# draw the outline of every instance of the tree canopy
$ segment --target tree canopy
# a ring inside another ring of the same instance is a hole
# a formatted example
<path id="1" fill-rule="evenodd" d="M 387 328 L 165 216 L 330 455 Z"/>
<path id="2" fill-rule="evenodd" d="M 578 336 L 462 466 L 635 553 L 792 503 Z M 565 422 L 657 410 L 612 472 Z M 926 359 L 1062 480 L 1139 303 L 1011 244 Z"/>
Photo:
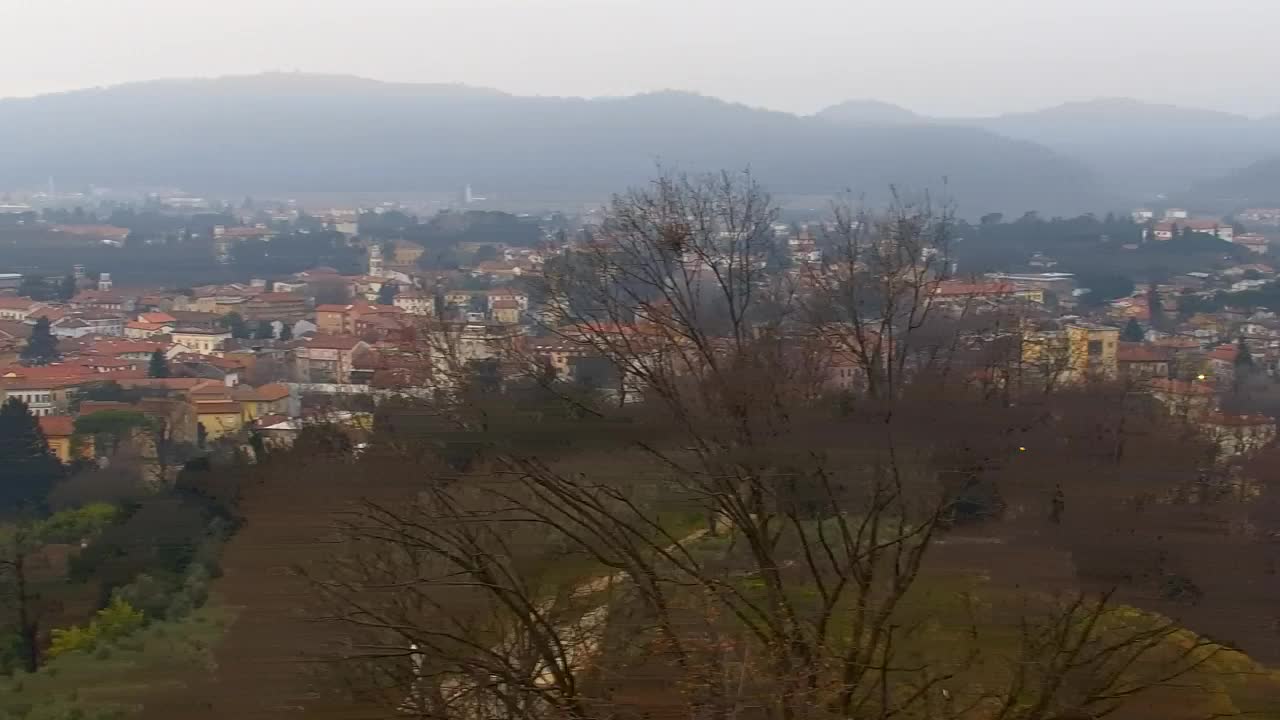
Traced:
<path id="1" fill-rule="evenodd" d="M 60 355 L 57 345 L 57 339 L 52 333 L 50 320 L 46 317 L 41 317 L 36 322 L 32 329 L 26 346 L 19 355 L 24 362 L 36 365 L 43 365 L 57 360 Z"/>
<path id="2" fill-rule="evenodd" d="M 148 373 L 148 377 L 155 378 L 166 378 L 170 377 L 171 372 L 168 360 L 163 352 L 158 348 L 152 352 L 149 362 Z"/>
<path id="3" fill-rule="evenodd" d="M 8 398 L 0 408 L 0 514 L 8 514 L 42 506 L 52 486 L 63 474 L 62 466 L 52 453 L 35 417 L 30 413 L 27 404 L 16 398 Z"/>

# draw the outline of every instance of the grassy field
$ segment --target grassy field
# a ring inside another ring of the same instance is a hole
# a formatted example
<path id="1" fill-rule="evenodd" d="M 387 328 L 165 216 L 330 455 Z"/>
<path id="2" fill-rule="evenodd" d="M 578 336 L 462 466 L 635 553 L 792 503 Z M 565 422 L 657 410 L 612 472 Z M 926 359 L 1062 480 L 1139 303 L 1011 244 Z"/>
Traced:
<path id="1" fill-rule="evenodd" d="M 1071 584 L 1066 559 L 1043 550 L 998 544 L 948 543 L 942 544 L 896 610 L 892 622 L 900 629 L 895 644 L 897 661 L 908 666 L 921 663 L 956 671 L 955 692 L 974 696 L 1007 688 L 1021 656 L 1024 638 L 1021 618 L 1039 619 L 1054 603 L 1049 587 L 1069 591 Z M 1195 670 L 1151 690 L 1111 717 L 1180 720 L 1220 717 L 1280 718 L 1280 673 L 1259 664 L 1241 652 L 1222 649 Z M 1182 649 L 1191 647 L 1199 638 L 1186 629 L 1170 635 L 1144 662 L 1154 663 L 1126 675 L 1154 674 Z M 1159 617 L 1132 607 L 1118 606 L 1108 619 L 1122 633 L 1165 622 Z M 816 588 L 800 582 L 787 587 L 790 600 L 805 615 L 819 600 Z M 727 551 L 731 540 L 723 536 L 699 540 L 693 551 L 708 560 Z M 841 638 L 851 630 L 852 608 L 837 609 L 829 628 L 832 637 Z M 749 573 L 737 579 L 738 588 L 763 601 L 763 583 Z M 984 567 L 1016 567 L 1017 573 L 990 574 Z M 971 717 L 985 716 L 980 708 Z"/>
<path id="2" fill-rule="evenodd" d="M 20 674 L 0 681 L 0 718 L 31 720 L 93 720 L 97 718 L 127 718 L 142 707 L 147 698 L 156 693 L 177 689 L 215 670 L 212 652 L 237 614 L 233 609 L 211 603 L 180 621 L 154 623 L 133 636 L 89 654 L 74 653 L 54 659 L 34 674 Z"/>

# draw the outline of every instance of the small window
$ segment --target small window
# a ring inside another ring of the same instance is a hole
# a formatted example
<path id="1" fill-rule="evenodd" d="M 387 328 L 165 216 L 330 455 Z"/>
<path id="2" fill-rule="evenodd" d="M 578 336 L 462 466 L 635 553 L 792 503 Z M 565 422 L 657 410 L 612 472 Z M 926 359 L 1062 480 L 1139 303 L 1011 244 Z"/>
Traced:
<path id="1" fill-rule="evenodd" d="M 1094 340 L 1088 342 L 1088 354 L 1091 356 L 1097 356 L 1102 354 L 1102 349 L 1103 345 L 1102 341 Z"/>

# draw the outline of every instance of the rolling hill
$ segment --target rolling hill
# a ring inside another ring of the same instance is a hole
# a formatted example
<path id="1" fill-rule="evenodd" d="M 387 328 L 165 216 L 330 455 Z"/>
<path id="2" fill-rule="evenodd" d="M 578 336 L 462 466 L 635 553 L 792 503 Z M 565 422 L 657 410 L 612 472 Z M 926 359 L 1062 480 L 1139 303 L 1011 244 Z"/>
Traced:
<path id="1" fill-rule="evenodd" d="M 61 184 L 172 185 L 199 192 L 456 190 L 467 183 L 494 193 L 539 193 L 597 198 L 653 176 L 657 164 L 689 171 L 751 168 L 776 194 L 825 195 L 848 189 L 876 201 L 891 185 L 938 190 L 947 177 L 947 193 L 967 216 L 992 211 L 1070 212 L 1098 206 L 1096 179 L 1083 167 L 1036 143 L 1003 137 L 983 128 L 931 123 L 847 123 L 756 109 L 686 92 L 660 92 L 620 98 L 593 99 L 514 96 L 491 90 L 454 85 L 396 84 L 350 77 L 301 74 L 268 74 L 204 80 L 169 80 L 0 101 L 0 136 L 21 141 L 0 143 L 0 186 L 40 185 L 51 175 Z"/>
<path id="2" fill-rule="evenodd" d="M 898 124 L 912 125 L 924 122 L 983 129 L 1001 136 L 1040 144 L 1091 169 L 1100 179 L 1108 195 L 1136 202 L 1161 194 L 1184 195 L 1187 189 L 1256 162 L 1261 158 L 1280 151 L 1280 118 L 1254 119 L 1230 113 L 1120 98 L 1103 99 L 1067 103 L 1036 111 L 985 117 L 957 118 L 925 118 L 898 107 L 896 112 L 881 107 L 874 115 L 859 102 L 834 106 L 814 116 L 837 120 L 844 119 L 850 127 L 865 124 L 867 116 L 887 120 L 897 118 Z"/>

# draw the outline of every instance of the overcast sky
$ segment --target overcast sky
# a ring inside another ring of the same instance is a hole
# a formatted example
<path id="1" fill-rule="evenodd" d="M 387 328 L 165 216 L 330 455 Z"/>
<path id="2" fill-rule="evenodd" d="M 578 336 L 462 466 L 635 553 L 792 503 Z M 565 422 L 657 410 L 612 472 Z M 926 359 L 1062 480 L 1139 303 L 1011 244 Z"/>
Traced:
<path id="1" fill-rule="evenodd" d="M 1032 109 L 1071 100 L 1121 96 L 1256 114 L 1280 111 L 1280 89 L 1273 74 L 1280 65 L 1280 2 L 1271 0 L 0 0 L 6 39 L 0 44 L 0 96 L 17 96 L 164 77 L 207 76 L 281 70 L 355 74 L 384 80 L 469 83 L 524 94 L 599 96 L 670 88 L 692 90 L 768 108 L 806 113 L 848 98 L 876 98 L 932 114 L 979 114 Z"/>

